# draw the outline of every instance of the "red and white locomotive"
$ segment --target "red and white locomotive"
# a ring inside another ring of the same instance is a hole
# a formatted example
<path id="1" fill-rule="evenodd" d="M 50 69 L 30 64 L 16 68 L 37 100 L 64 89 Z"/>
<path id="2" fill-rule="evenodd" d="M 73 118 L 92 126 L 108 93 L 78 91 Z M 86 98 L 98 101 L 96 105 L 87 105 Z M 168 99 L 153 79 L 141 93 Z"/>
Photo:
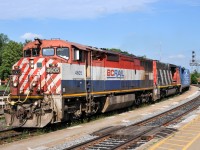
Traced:
<path id="1" fill-rule="evenodd" d="M 78 118 L 82 116 L 89 116 L 98 112 L 102 113 L 121 108 L 128 107 L 134 104 L 138 105 L 143 102 L 154 101 L 163 97 L 180 92 L 182 89 L 179 67 L 173 65 L 161 63 L 158 61 L 137 57 L 133 55 L 126 55 L 122 53 L 117 53 L 103 49 L 96 48 L 66 41 L 57 39 L 47 40 L 35 39 L 35 41 L 31 42 L 24 46 L 23 51 L 23 58 L 13 65 L 12 74 L 10 77 L 10 88 L 11 92 L 8 97 L 6 107 L 4 111 L 7 124 L 12 126 L 33 127 L 44 127 L 49 123 L 53 123 L 67 121 L 73 118 Z M 183 88 L 190 86 L 188 85 Z"/>

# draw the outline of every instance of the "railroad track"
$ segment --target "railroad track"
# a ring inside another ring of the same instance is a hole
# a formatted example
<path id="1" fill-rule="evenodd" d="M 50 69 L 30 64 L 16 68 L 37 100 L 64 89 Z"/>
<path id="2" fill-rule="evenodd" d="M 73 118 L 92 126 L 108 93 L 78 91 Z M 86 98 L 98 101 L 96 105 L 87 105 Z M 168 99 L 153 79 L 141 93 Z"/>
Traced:
<path id="1" fill-rule="evenodd" d="M 22 132 L 18 132 L 13 129 L 8 129 L 6 130 L 1 130 L 0 133 L 0 144 L 4 144 L 8 142 L 7 140 L 12 138 L 15 137 L 22 135 Z"/>
<path id="2" fill-rule="evenodd" d="M 34 133 L 38 131 L 35 129 L 30 129 L 26 130 L 28 129 L 16 128 L 10 128 L 12 129 L 0 130 L 0 145 L 3 144 L 9 143 L 15 141 L 17 141 L 28 136 L 32 136 L 30 135 Z"/>
<path id="3" fill-rule="evenodd" d="M 66 150 L 70 150 L 74 149 L 79 150 L 99 150 L 126 149 L 133 149 L 142 144 L 150 140 L 156 136 L 158 134 L 169 134 L 177 130 L 169 128 L 167 128 L 168 125 L 176 123 L 181 118 L 185 115 L 192 111 L 196 109 L 200 106 L 200 96 L 196 98 L 177 107 L 152 117 L 145 120 L 129 126 L 124 126 L 110 127 L 96 132 L 92 134 L 95 136 L 99 136 L 95 138 L 85 142 L 66 148 L 64 149 Z"/>
<path id="4" fill-rule="evenodd" d="M 5 99 L 8 95 L 8 92 L 0 91 L 0 119 L 3 115 L 3 113 L 4 111 L 3 112 L 5 105 Z"/>
<path id="5" fill-rule="evenodd" d="M 5 90 L 0 90 L 0 96 L 4 96 L 2 95 L 7 96 L 8 96 L 9 93 L 4 91 Z"/>
<path id="6" fill-rule="evenodd" d="M 194 84 L 192 85 L 200 88 L 200 84 Z"/>

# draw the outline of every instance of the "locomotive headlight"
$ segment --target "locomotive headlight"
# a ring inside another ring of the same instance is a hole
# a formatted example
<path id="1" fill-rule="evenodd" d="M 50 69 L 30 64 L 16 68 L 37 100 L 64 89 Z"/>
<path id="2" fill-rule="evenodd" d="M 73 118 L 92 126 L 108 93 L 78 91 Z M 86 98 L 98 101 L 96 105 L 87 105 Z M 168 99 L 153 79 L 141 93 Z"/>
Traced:
<path id="1" fill-rule="evenodd" d="M 35 60 L 31 59 L 29 61 L 30 68 L 33 69 L 34 69 L 34 61 Z"/>
<path id="2" fill-rule="evenodd" d="M 37 106 L 38 105 L 38 101 L 35 101 L 34 104 L 34 106 Z"/>
<path id="3" fill-rule="evenodd" d="M 17 87 L 18 83 L 16 82 L 14 82 L 13 85 L 15 87 Z"/>
<path id="4" fill-rule="evenodd" d="M 33 83 L 32 83 L 33 88 L 34 87 L 38 84 L 34 81 Z"/>
<path id="5" fill-rule="evenodd" d="M 31 68 L 34 68 L 34 64 L 31 64 Z"/>
<path id="6" fill-rule="evenodd" d="M 15 101 L 11 101 L 10 103 L 13 107 L 14 106 L 16 102 Z"/>

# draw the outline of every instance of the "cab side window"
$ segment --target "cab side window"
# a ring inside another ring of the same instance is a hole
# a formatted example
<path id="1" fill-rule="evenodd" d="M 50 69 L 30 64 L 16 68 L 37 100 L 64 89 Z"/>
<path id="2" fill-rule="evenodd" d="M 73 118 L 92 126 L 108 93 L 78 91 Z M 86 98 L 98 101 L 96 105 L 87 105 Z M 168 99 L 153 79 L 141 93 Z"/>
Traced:
<path id="1" fill-rule="evenodd" d="M 74 56 L 74 61 L 85 62 L 85 52 L 83 50 L 75 49 L 73 50 Z"/>
<path id="2" fill-rule="evenodd" d="M 31 50 L 29 49 L 25 50 L 24 51 L 24 57 L 31 57 Z"/>
<path id="3" fill-rule="evenodd" d="M 40 49 L 36 48 L 33 48 L 32 51 L 32 56 L 34 57 L 39 56 L 40 52 Z"/>
<path id="4" fill-rule="evenodd" d="M 68 60 L 69 58 L 69 48 L 57 48 L 56 52 L 57 56 L 59 56 L 63 58 Z"/>

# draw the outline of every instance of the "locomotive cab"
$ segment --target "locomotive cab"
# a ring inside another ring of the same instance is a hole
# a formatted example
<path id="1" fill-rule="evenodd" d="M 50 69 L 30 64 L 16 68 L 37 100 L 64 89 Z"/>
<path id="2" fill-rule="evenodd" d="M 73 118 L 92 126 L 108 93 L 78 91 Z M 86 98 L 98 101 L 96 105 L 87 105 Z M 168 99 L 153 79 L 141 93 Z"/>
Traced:
<path id="1" fill-rule="evenodd" d="M 37 45 L 37 41 L 36 43 L 27 44 L 24 48 L 24 53 L 23 58 L 20 59 L 13 67 L 11 78 L 11 95 L 22 96 L 27 95 L 28 93 L 32 95 L 33 96 L 37 96 L 45 94 L 43 93 L 45 92 L 53 94 L 62 94 L 60 93 L 61 91 L 59 86 L 58 88 L 59 83 L 55 83 L 53 84 L 51 80 L 54 80 L 56 77 L 56 82 L 61 80 L 61 76 L 58 75 L 61 73 L 61 69 L 60 62 L 67 62 L 69 59 L 69 46 L 61 46 L 63 47 L 56 46 L 48 47 L 44 45 L 43 47 L 42 42 L 41 42 L 38 38 L 40 45 Z"/>

